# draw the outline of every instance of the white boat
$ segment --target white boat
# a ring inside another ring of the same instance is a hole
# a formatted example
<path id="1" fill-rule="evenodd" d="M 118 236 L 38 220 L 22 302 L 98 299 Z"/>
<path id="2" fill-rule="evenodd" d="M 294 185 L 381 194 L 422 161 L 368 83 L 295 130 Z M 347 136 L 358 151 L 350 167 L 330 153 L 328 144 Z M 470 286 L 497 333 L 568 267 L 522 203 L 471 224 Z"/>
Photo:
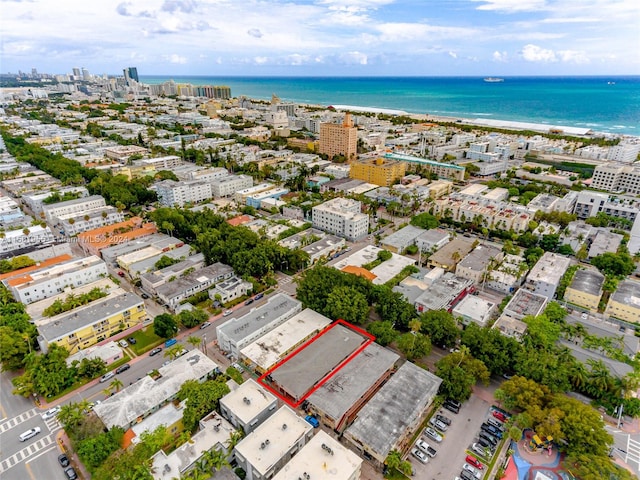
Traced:
<path id="1" fill-rule="evenodd" d="M 484 82 L 491 83 L 497 83 L 504 82 L 504 80 L 503 78 L 491 77 L 486 77 L 485 79 L 484 77 Z"/>

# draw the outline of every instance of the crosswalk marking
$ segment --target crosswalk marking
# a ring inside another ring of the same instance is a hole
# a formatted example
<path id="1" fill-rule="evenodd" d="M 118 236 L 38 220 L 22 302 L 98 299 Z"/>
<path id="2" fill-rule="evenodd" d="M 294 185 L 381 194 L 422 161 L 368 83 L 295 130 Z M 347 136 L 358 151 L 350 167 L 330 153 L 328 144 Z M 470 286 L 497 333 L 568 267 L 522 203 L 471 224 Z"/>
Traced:
<path id="1" fill-rule="evenodd" d="M 8 458 L 0 462 L 0 475 L 7 470 L 31 457 L 40 451 L 55 443 L 55 433 L 51 433 L 48 435 L 41 438 L 36 442 L 24 448 Z"/>
<path id="2" fill-rule="evenodd" d="M 0 423 L 0 433 L 7 431 L 28 420 L 36 415 L 38 411 L 35 407 L 17 416 Z"/>

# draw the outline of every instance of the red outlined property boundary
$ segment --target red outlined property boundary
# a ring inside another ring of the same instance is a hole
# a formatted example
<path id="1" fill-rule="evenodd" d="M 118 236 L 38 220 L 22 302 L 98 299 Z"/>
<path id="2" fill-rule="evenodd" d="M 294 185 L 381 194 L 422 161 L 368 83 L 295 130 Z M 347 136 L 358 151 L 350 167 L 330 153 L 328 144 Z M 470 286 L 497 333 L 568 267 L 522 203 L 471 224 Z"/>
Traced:
<path id="1" fill-rule="evenodd" d="M 339 319 L 305 342 L 277 363 L 257 379 L 258 383 L 275 395 L 291 407 L 295 409 L 339 371 L 358 355 L 362 350 L 375 341 L 375 337 L 364 330 L 346 321 Z M 367 340 L 342 361 L 329 373 L 321 379 L 301 398 L 296 402 L 277 391 L 269 384 L 265 380 L 271 373 L 294 357 L 299 353 L 338 325 L 341 325 L 356 332 L 361 335 Z"/>

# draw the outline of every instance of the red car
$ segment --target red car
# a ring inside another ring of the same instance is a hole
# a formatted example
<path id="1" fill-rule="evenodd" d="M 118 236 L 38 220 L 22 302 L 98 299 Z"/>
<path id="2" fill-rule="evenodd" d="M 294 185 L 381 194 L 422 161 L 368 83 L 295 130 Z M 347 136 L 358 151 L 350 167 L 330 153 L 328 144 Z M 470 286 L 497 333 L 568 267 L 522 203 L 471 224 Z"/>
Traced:
<path id="1" fill-rule="evenodd" d="M 496 410 L 495 409 L 492 413 L 492 414 L 494 417 L 502 422 L 504 422 L 507 420 L 507 416 L 501 412 Z"/>
<path id="2" fill-rule="evenodd" d="M 485 467 L 484 466 L 478 459 L 471 455 L 467 455 L 466 458 L 466 462 L 478 469 L 481 470 Z"/>

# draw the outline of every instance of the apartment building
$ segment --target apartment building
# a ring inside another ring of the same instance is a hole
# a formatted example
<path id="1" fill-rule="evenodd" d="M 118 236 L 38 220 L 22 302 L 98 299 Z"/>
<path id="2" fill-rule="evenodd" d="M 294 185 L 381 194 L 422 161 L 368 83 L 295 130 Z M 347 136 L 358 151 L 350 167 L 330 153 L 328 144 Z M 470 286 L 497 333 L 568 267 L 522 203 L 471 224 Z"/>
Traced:
<path id="1" fill-rule="evenodd" d="M 605 311 L 605 314 L 615 318 L 638 324 L 640 317 L 640 282 L 629 279 L 620 282 L 615 292 L 611 295 Z"/>
<path id="2" fill-rule="evenodd" d="M 140 217 L 133 217 L 128 220 L 111 225 L 80 233 L 77 238 L 79 244 L 83 251 L 91 255 L 95 255 L 99 256 L 103 250 L 113 245 L 130 242 L 156 233 L 157 229 L 155 223 L 144 223 Z"/>
<path id="3" fill-rule="evenodd" d="M 250 188 L 253 186 L 253 178 L 248 175 L 232 175 L 215 180 L 211 182 L 212 195 L 216 198 L 227 197 L 235 195 L 238 191 Z"/>
<path id="4" fill-rule="evenodd" d="M 274 478 L 276 480 L 322 479 L 330 472 L 330 479 L 335 480 L 359 480 L 361 476 L 361 466 L 364 461 L 324 431 L 319 431 L 300 451 L 297 455 L 286 464 Z"/>
<path id="5" fill-rule="evenodd" d="M 42 351 L 46 353 L 50 345 L 55 344 L 66 349 L 72 354 L 106 339 L 117 332 L 142 324 L 147 318 L 144 300 L 133 293 L 126 292 L 116 297 L 99 300 L 51 318 L 39 324 L 38 329 L 39 334 L 38 341 Z"/>
<path id="6" fill-rule="evenodd" d="M 603 287 L 605 279 L 604 275 L 594 268 L 589 269 L 577 269 L 570 284 L 566 289 L 564 296 L 565 301 L 593 311 L 597 311 L 599 303 L 603 293 Z"/>
<path id="7" fill-rule="evenodd" d="M 95 256 L 90 256 L 84 258 L 71 260 L 51 266 L 48 268 L 29 272 L 22 276 L 10 278 L 2 281 L 16 300 L 25 304 L 29 304 L 62 293 L 66 288 L 82 286 L 108 276 L 107 266 L 102 260 Z"/>
<path id="8" fill-rule="evenodd" d="M 135 162 L 135 165 L 150 167 L 153 167 L 156 171 L 165 170 L 171 170 L 184 164 L 180 156 L 172 155 L 167 156 L 159 157 L 143 159 Z"/>
<path id="9" fill-rule="evenodd" d="M 350 113 L 345 113 L 342 124 L 330 123 L 320 123 L 319 153 L 328 155 L 330 160 L 337 155 L 342 155 L 349 161 L 355 160 L 357 156 L 357 129 L 354 125 Z"/>
<path id="10" fill-rule="evenodd" d="M 563 275 L 571 264 L 571 259 L 551 252 L 546 252 L 531 270 L 525 281 L 524 288 L 534 293 L 545 296 L 549 300 L 553 299 L 557 288 Z"/>
<path id="11" fill-rule="evenodd" d="M 595 168 L 591 186 L 596 189 L 605 190 L 609 192 L 624 192 L 635 195 L 640 194 L 640 166 L 617 163 L 608 163 L 599 165 Z"/>
<path id="12" fill-rule="evenodd" d="M 211 300 L 220 302 L 224 304 L 242 296 L 253 290 L 253 283 L 243 280 L 235 275 L 217 284 L 211 289 L 209 291 L 209 296 Z"/>
<path id="13" fill-rule="evenodd" d="M 180 262 L 157 271 L 142 274 L 140 277 L 142 289 L 149 294 L 155 295 L 158 287 L 168 282 L 172 278 L 177 278 L 191 272 L 199 270 L 205 266 L 205 259 L 203 253 L 197 253 Z"/>
<path id="14" fill-rule="evenodd" d="M 616 196 L 614 197 L 604 193 L 589 191 L 580 191 L 577 196 L 573 212 L 581 219 L 584 219 L 595 216 L 601 212 L 614 217 L 623 218 L 633 221 L 637 218 L 640 207 L 640 201 L 632 197 L 622 196 Z"/>
<path id="15" fill-rule="evenodd" d="M 240 442 L 236 446 L 234 450 L 236 462 L 246 473 L 246 480 L 261 480 L 271 479 L 292 457 L 298 453 L 313 436 L 313 427 L 299 416 L 289 406 L 283 406 Z"/>
<path id="16" fill-rule="evenodd" d="M 505 256 L 501 249 L 490 245 L 479 245 L 473 250 L 457 264 L 455 272 L 457 276 L 471 280 L 477 285 L 481 284 L 488 276 L 489 272 L 498 265 Z"/>
<path id="17" fill-rule="evenodd" d="M 519 233 L 525 231 L 533 217 L 525 211 L 514 205 L 498 202 L 494 204 L 450 197 L 436 200 L 433 205 L 433 210 L 434 214 L 442 216 L 450 216 L 455 220 L 461 222 L 473 221 L 475 219 L 479 219 L 482 226 L 493 229 L 512 230 Z"/>
<path id="18" fill-rule="evenodd" d="M 188 174 L 190 180 L 194 180 L 198 181 L 209 182 L 209 183 L 228 177 L 229 173 L 227 169 L 220 167 L 210 168 L 201 170 L 193 171 Z"/>
<path id="19" fill-rule="evenodd" d="M 159 299 L 167 305 L 170 309 L 174 310 L 179 306 L 181 301 L 186 299 L 195 294 L 205 290 L 220 282 L 233 276 L 233 269 L 227 265 L 217 262 L 213 264 L 164 284 L 156 288 L 156 293 Z"/>
<path id="20" fill-rule="evenodd" d="M 105 199 L 99 195 L 93 195 L 91 196 L 43 206 L 43 211 L 46 221 L 54 224 L 58 222 L 60 217 L 67 217 L 74 214 L 83 214 L 88 211 L 104 208 L 107 205 Z"/>
<path id="21" fill-rule="evenodd" d="M 402 178 L 406 172 L 406 163 L 400 161 L 381 158 L 367 159 L 357 161 L 352 163 L 349 175 L 352 178 L 361 180 L 381 186 L 389 187 Z"/>
<path id="22" fill-rule="evenodd" d="M 369 216 L 365 214 L 361 213 L 361 202 L 355 200 L 343 198 L 335 198 L 312 208 L 312 217 L 313 227 L 345 238 L 351 241 L 356 241 L 363 238 L 368 234 L 369 222 Z"/>
<path id="23" fill-rule="evenodd" d="M 54 237 L 49 227 L 43 227 L 39 225 L 35 225 L 21 230 L 14 230 L 3 232 L 3 235 L 0 239 L 0 258 L 6 258 L 23 253 L 29 249 L 54 243 Z"/>
<path id="24" fill-rule="evenodd" d="M 220 399 L 220 411 L 223 417 L 229 421 L 233 426 L 242 430 L 247 435 L 259 426 L 276 411 L 277 405 L 277 398 L 251 378 L 243 383 L 236 389 L 231 392 Z"/>
<path id="25" fill-rule="evenodd" d="M 273 296 L 264 304 L 256 308 L 239 318 L 233 317 L 215 328 L 219 346 L 221 350 L 231 353 L 235 358 L 239 358 L 241 349 L 258 339 L 298 313 L 302 311 L 302 303 L 287 295 L 280 293 Z"/>
<path id="26" fill-rule="evenodd" d="M 197 180 L 185 181 L 164 180 L 155 184 L 155 186 L 159 201 L 162 205 L 170 207 L 182 207 L 186 204 L 197 203 L 202 201 L 211 199 L 213 196 L 211 184 L 207 182 Z"/>
<path id="27" fill-rule="evenodd" d="M 80 198 L 84 198 L 89 196 L 88 190 L 84 187 L 64 187 L 58 189 L 52 190 L 42 193 L 41 192 L 24 195 L 21 197 L 22 201 L 33 213 L 38 218 L 43 211 L 43 207 L 47 205 L 45 201 L 56 193 L 62 196 L 66 194 L 72 194 L 76 195 Z"/>
<path id="28" fill-rule="evenodd" d="M 74 236 L 80 233 L 114 224 L 119 223 L 124 221 L 124 214 L 114 207 L 110 206 L 106 206 L 98 209 L 85 211 L 80 213 L 75 213 L 68 215 L 58 216 L 59 224 L 61 228 L 67 236 Z"/>
<path id="29" fill-rule="evenodd" d="M 390 159 L 408 162 L 418 164 L 424 167 L 426 170 L 443 178 L 449 178 L 453 180 L 464 181 L 465 167 L 459 165 L 439 162 L 418 157 L 407 155 L 391 153 L 388 153 L 383 156 L 386 159 Z"/>
<path id="30" fill-rule="evenodd" d="M 607 157 L 608 160 L 614 162 L 631 163 L 637 160 L 640 153 L 640 144 L 636 143 L 622 143 L 609 147 L 609 151 Z"/>

